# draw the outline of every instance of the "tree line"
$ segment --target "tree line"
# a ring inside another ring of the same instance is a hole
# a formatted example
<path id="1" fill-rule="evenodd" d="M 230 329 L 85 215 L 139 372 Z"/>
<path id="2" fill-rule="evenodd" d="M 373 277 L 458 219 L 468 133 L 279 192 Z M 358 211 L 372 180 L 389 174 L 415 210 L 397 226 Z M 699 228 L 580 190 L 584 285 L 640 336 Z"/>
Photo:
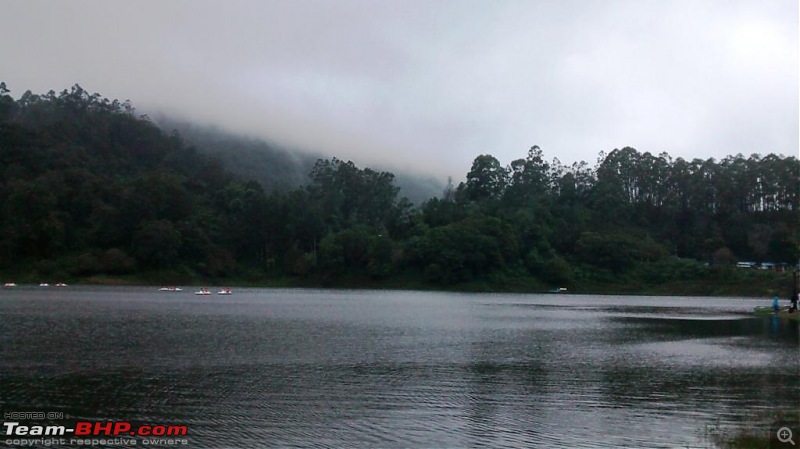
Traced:
<path id="1" fill-rule="evenodd" d="M 3 173 L 0 182 L 0 271 L 83 278 L 98 275 L 127 276 L 160 273 L 180 278 L 288 278 L 311 282 L 402 279 L 443 286 L 484 280 L 527 279 L 538 285 L 570 285 L 582 282 L 623 282 L 632 278 L 654 283 L 698 276 L 710 267 L 726 267 L 740 260 L 795 264 L 798 259 L 798 204 L 800 168 L 797 158 L 772 154 L 688 160 L 626 148 L 601 153 L 596 164 L 547 162 L 540 147 L 532 146 L 525 156 L 505 165 L 489 154 L 477 156 L 464 180 L 416 207 L 401 195 L 393 173 L 363 168 L 337 158 L 317 160 L 304 186 L 266 191 L 261 183 L 232 175 L 219 159 L 197 151 L 177 134 L 163 131 L 125 101 L 109 100 L 76 86 L 58 93 L 34 94 L 28 91 L 15 101 L 4 83 L 0 83 L 0 156 Z"/>

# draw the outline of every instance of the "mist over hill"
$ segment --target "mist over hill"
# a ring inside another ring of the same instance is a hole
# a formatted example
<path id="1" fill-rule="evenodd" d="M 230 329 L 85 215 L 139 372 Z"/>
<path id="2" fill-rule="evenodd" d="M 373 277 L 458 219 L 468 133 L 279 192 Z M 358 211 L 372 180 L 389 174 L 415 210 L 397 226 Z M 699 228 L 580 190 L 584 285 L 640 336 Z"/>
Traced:
<path id="1" fill-rule="evenodd" d="M 163 114 L 155 114 L 150 117 L 163 130 L 168 133 L 177 133 L 187 144 L 196 148 L 202 153 L 214 156 L 222 161 L 227 170 L 243 180 L 252 180 L 261 184 L 266 191 L 278 190 L 285 191 L 307 185 L 309 181 L 309 174 L 318 160 L 336 157 L 336 155 L 326 155 L 303 149 L 290 149 L 261 139 L 234 134 L 214 125 L 200 125 L 176 119 Z M 431 198 L 440 196 L 445 188 L 445 182 L 430 176 L 395 170 L 390 167 L 374 166 L 374 168 L 393 172 L 395 176 L 395 183 L 400 189 L 399 195 L 406 197 L 414 204 L 419 204 Z"/>

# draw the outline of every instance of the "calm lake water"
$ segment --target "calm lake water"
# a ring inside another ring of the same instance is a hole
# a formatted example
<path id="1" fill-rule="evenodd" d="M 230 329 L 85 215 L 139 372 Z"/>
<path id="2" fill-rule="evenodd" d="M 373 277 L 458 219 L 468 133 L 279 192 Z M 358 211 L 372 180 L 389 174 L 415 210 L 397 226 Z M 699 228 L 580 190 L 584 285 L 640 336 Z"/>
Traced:
<path id="1" fill-rule="evenodd" d="M 648 448 L 703 447 L 708 426 L 734 425 L 758 414 L 800 405 L 800 331 L 798 324 L 749 315 L 755 305 L 770 305 L 768 300 L 704 298 L 438 293 L 426 292 L 235 289 L 233 296 L 194 296 L 190 287 L 181 293 L 163 293 L 152 287 L 92 287 L 44 288 L 23 286 L 0 291 L 0 411 L 64 412 L 73 420 L 113 420 L 189 426 L 188 447 L 210 448 L 301 447 L 408 448 L 490 447 L 495 448 Z"/>

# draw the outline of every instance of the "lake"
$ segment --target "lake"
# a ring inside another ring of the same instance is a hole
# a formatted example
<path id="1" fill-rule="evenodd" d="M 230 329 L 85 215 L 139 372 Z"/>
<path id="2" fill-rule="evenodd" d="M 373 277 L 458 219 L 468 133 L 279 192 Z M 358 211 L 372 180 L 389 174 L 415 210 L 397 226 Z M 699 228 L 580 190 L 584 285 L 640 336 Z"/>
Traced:
<path id="1" fill-rule="evenodd" d="M 0 290 L 0 408 L 4 413 L 32 411 L 65 413 L 70 420 L 113 421 L 188 426 L 188 447 L 207 448 L 282 447 L 417 448 L 489 447 L 494 448 L 649 448 L 706 447 L 708 429 L 737 425 L 760 413 L 795 407 L 800 403 L 800 330 L 797 323 L 749 315 L 755 305 L 769 305 L 769 300 L 702 298 L 567 295 L 481 294 L 392 291 L 344 291 L 293 289 L 234 289 L 232 296 L 194 296 L 191 287 L 180 293 L 164 293 L 153 287 L 88 287 L 46 288 L 22 286 Z"/>

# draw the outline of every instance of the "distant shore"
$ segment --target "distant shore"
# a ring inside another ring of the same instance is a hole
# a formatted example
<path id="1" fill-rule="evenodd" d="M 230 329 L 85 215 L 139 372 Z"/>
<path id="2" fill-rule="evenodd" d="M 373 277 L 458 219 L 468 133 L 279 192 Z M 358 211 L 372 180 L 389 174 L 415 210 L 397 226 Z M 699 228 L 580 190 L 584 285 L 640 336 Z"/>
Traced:
<path id="1" fill-rule="evenodd" d="M 170 272 L 149 272 L 125 276 L 99 275 L 80 278 L 62 279 L 39 276 L 35 279 L 22 277 L 16 279 L 10 274 L 1 274 L 4 283 L 13 281 L 20 285 L 29 284 L 37 285 L 41 282 L 98 285 L 145 285 L 206 286 L 211 285 L 233 287 L 359 289 L 398 290 L 419 290 L 488 293 L 525 293 L 538 294 L 549 293 L 560 288 L 567 289 L 562 294 L 644 295 L 659 296 L 701 296 L 771 298 L 777 293 L 780 299 L 787 299 L 791 293 L 792 273 L 748 273 L 740 278 L 720 276 L 716 278 L 687 280 L 678 279 L 659 283 L 649 283 L 634 279 L 628 281 L 610 282 L 588 281 L 571 285 L 551 286 L 530 277 L 499 276 L 491 279 L 445 285 L 434 284 L 412 276 L 397 276 L 380 279 L 358 276 L 343 276 L 334 278 L 241 276 L 221 278 L 205 278 Z"/>

